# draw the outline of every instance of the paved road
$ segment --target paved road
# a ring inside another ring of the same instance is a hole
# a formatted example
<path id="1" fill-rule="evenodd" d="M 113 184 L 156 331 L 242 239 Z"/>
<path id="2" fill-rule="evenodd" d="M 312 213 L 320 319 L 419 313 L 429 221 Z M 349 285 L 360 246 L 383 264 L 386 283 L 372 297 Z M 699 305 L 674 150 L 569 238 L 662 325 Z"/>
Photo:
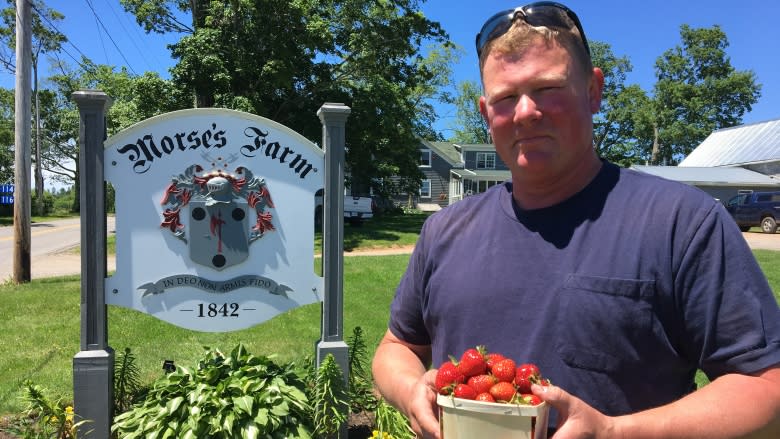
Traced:
<path id="1" fill-rule="evenodd" d="M 31 229 L 32 236 L 31 251 L 31 272 L 33 278 L 37 278 L 76 274 L 80 272 L 80 256 L 70 250 L 79 245 L 80 239 L 80 222 L 78 218 L 32 224 Z M 0 282 L 11 279 L 13 271 L 13 227 L 0 227 Z M 780 251 L 780 234 L 766 234 L 758 232 L 748 232 L 742 233 L 751 248 Z M 410 253 L 413 247 L 405 247 L 367 251 L 345 252 L 345 256 L 370 254 L 379 255 Z M 114 231 L 114 217 L 109 217 L 107 224 L 109 233 Z M 116 265 L 112 256 L 108 258 L 108 270 L 114 270 Z"/>
<path id="2" fill-rule="evenodd" d="M 33 278 L 80 273 L 80 256 L 71 252 L 80 244 L 80 217 L 31 224 L 31 270 Z M 14 227 L 9 226 L 0 228 L 0 282 L 10 279 L 13 273 Z M 110 216 L 107 221 L 107 226 L 109 233 L 114 231 L 114 217 Z"/>

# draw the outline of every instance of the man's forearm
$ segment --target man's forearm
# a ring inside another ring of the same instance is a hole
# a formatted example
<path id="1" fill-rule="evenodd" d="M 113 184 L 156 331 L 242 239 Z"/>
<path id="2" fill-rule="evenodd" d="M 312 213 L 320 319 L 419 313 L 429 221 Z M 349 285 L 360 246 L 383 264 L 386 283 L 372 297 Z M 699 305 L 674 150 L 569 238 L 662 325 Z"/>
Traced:
<path id="1" fill-rule="evenodd" d="M 377 348 L 372 365 L 373 378 L 377 389 L 386 400 L 394 406 L 404 411 L 404 402 L 408 400 L 414 386 L 426 370 L 425 366 L 417 356 L 405 346 L 395 343 L 382 342 Z"/>
<path id="2" fill-rule="evenodd" d="M 721 377 L 695 392 L 675 402 L 665 406 L 630 415 L 615 418 L 616 428 L 622 438 L 641 439 L 706 438 L 711 439 L 744 438 L 758 438 L 775 439 L 780 438 L 780 370 L 775 369 L 761 376 L 749 376 L 732 374 Z"/>

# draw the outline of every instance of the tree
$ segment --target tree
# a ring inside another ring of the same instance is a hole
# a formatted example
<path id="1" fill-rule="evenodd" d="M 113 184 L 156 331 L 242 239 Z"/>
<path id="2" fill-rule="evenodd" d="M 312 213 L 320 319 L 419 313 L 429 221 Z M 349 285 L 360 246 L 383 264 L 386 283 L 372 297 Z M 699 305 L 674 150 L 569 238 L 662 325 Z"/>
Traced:
<path id="1" fill-rule="evenodd" d="M 42 54 L 58 51 L 63 43 L 67 41 L 66 36 L 49 25 L 55 21 L 63 20 L 64 15 L 43 5 L 40 1 L 32 1 L 32 8 L 33 12 L 31 25 L 32 35 L 32 45 L 31 64 L 33 72 L 33 99 L 34 119 L 33 130 L 35 134 L 35 186 L 38 203 L 37 208 L 39 214 L 43 214 L 43 203 L 44 183 L 42 171 L 42 153 L 39 100 L 38 63 Z M 4 43 L 0 63 L 11 72 L 15 72 L 14 57 L 9 56 L 12 49 L 16 47 L 16 1 L 6 1 L 10 6 L 0 11 L 3 24 L 0 28 L 0 40 Z"/>
<path id="2" fill-rule="evenodd" d="M 15 157 L 13 149 L 14 139 L 14 91 L 11 89 L 0 88 L 0 184 L 13 181 L 14 177 L 14 163 Z"/>
<path id="3" fill-rule="evenodd" d="M 183 37 L 171 46 L 172 54 L 178 61 L 172 70 L 172 83 L 185 95 L 192 96 L 194 106 L 220 106 L 251 112 L 290 126 L 308 138 L 320 141 L 322 128 L 314 112 L 325 102 L 343 102 L 352 109 L 346 135 L 347 159 L 353 191 L 371 186 L 382 188 L 392 175 L 419 182 L 417 135 L 430 135 L 432 107 L 425 100 L 435 98 L 436 87 L 447 70 L 442 68 L 441 58 L 425 57 L 420 53 L 424 43 L 445 44 L 449 40 L 440 25 L 425 18 L 419 10 L 417 0 L 298 0 L 242 0 L 220 1 L 192 0 L 122 0 L 126 10 L 135 14 L 138 22 L 149 32 L 183 32 Z M 192 26 L 186 25 L 177 10 L 192 13 Z"/>
<path id="4" fill-rule="evenodd" d="M 746 112 L 750 111 L 760 96 L 760 87 L 753 71 L 737 71 L 731 64 L 725 50 L 728 46 L 727 37 L 719 26 L 697 29 L 682 25 L 680 30 L 682 45 L 666 51 L 656 62 L 656 81 L 652 105 L 654 133 L 650 159 L 653 164 L 663 163 L 674 164 L 689 153 L 714 130 L 738 125 Z"/>
<path id="5" fill-rule="evenodd" d="M 628 166 L 635 161 L 638 155 L 640 138 L 637 134 L 639 127 L 641 127 L 640 118 L 649 102 L 649 98 L 639 86 L 625 84 L 627 74 L 633 69 L 628 57 L 617 57 L 606 42 L 592 41 L 590 45 L 592 55 L 593 65 L 599 67 L 604 74 L 604 86 L 600 111 L 594 117 L 594 145 L 600 157 L 624 166 Z"/>
<path id="6" fill-rule="evenodd" d="M 135 95 L 137 79 L 124 68 L 116 72 L 113 66 L 97 65 L 85 58 L 81 60 L 79 69 L 73 69 L 61 60 L 55 63 L 60 72 L 49 79 L 55 88 L 48 93 L 49 98 L 43 102 L 45 129 L 45 140 L 50 146 L 48 152 L 43 158 L 44 168 L 61 181 L 73 183 L 75 192 L 79 193 L 78 145 L 77 141 L 79 130 L 79 111 L 71 97 L 75 91 L 86 89 L 100 89 L 112 98 L 113 103 L 107 115 L 106 125 L 109 136 L 129 126 L 142 120 Z M 72 209 L 76 213 L 79 209 L 79 197 L 75 197 Z M 155 77 L 151 75 L 143 78 Z"/>
<path id="7" fill-rule="evenodd" d="M 451 142 L 473 143 L 492 143 L 488 126 L 479 109 L 479 101 L 482 94 L 481 87 L 477 82 L 471 81 L 465 81 L 458 84 L 458 92 L 453 102 L 456 108 L 456 120 L 453 128 L 454 134 L 450 139 Z"/>

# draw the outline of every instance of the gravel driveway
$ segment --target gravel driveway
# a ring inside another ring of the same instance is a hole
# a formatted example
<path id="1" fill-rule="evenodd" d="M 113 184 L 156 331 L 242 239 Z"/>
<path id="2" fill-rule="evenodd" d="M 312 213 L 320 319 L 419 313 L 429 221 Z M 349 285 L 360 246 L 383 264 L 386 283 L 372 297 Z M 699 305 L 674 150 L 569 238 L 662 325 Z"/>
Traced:
<path id="1" fill-rule="evenodd" d="M 746 240 L 752 249 L 762 249 L 780 251 L 780 233 L 769 234 L 758 232 L 754 232 L 744 232 L 743 236 Z"/>

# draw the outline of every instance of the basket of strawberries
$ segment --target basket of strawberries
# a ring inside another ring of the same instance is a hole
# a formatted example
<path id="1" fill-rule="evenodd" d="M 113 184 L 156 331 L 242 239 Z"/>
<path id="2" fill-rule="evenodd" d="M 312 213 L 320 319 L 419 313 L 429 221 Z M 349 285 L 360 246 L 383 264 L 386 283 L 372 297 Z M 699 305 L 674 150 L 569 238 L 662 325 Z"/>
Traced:
<path id="1" fill-rule="evenodd" d="M 499 353 L 488 353 L 483 345 L 466 350 L 459 358 L 451 357 L 439 367 L 436 376 L 437 401 L 442 439 L 461 439 L 481 437 L 496 439 L 546 439 L 549 406 L 538 397 L 531 393 L 531 384 L 548 385 L 550 380 L 544 379 L 538 367 L 531 363 L 517 364 L 514 360 Z"/>

